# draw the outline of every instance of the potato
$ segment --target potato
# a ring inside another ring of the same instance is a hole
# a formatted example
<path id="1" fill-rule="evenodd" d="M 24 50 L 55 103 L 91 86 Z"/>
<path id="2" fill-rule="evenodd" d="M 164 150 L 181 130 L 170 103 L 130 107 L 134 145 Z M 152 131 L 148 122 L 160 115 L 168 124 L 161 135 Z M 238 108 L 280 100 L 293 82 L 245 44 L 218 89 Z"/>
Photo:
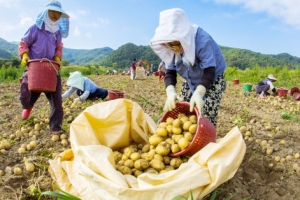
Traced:
<path id="1" fill-rule="evenodd" d="M 139 170 L 135 170 L 134 172 L 134 176 L 137 177 L 143 173 L 143 172 Z"/>
<path id="2" fill-rule="evenodd" d="M 142 171 L 148 168 L 149 168 L 149 162 L 147 160 L 143 159 L 138 159 L 140 160 L 136 160 L 134 163 L 134 168 L 138 170 Z"/>
<path id="3" fill-rule="evenodd" d="M 149 169 L 144 172 L 148 173 L 153 174 L 158 174 L 158 171 L 152 168 Z"/>
<path id="4" fill-rule="evenodd" d="M 198 123 L 197 122 L 197 118 L 196 115 L 192 115 L 189 117 L 189 121 L 190 121 L 194 124 Z"/>
<path id="5" fill-rule="evenodd" d="M 144 159 L 148 161 L 151 161 L 154 157 L 155 156 L 151 154 L 147 154 Z"/>
<path id="6" fill-rule="evenodd" d="M 27 172 L 34 172 L 35 171 L 35 167 L 33 163 L 29 162 L 25 162 L 25 168 Z"/>
<path id="7" fill-rule="evenodd" d="M 150 162 L 150 166 L 154 169 L 159 172 L 160 171 L 164 169 L 165 167 L 164 163 L 160 160 L 156 159 L 154 159 Z"/>
<path id="8" fill-rule="evenodd" d="M 141 155 L 137 152 L 135 152 L 131 154 L 130 157 L 131 160 L 135 161 L 141 158 Z"/>
<path id="9" fill-rule="evenodd" d="M 195 134 L 197 130 L 197 126 L 199 125 L 196 124 L 192 124 L 189 128 L 189 132 L 193 134 Z"/>
<path id="10" fill-rule="evenodd" d="M 126 166 L 130 168 L 133 168 L 134 164 L 134 161 L 130 159 L 128 159 L 124 162 L 124 166 Z"/>
<path id="11" fill-rule="evenodd" d="M 170 162 L 170 166 L 174 167 L 176 169 L 182 164 L 182 160 L 179 158 L 172 158 Z"/>
<path id="12" fill-rule="evenodd" d="M 169 143 L 165 142 L 160 142 L 162 143 L 159 143 L 155 149 L 155 152 L 160 155 L 164 156 L 169 154 L 171 150 L 171 145 Z"/>
<path id="13" fill-rule="evenodd" d="M 117 151 L 113 151 L 113 154 L 115 163 L 118 163 L 122 158 L 122 154 L 121 153 Z"/>
<path id="14" fill-rule="evenodd" d="M 162 122 L 157 126 L 159 127 L 166 128 L 168 124 L 166 122 Z"/>
<path id="15" fill-rule="evenodd" d="M 166 166 L 164 170 L 170 171 L 175 169 L 173 168 L 175 167 L 173 167 L 169 165 L 167 166 Z"/>
<path id="16" fill-rule="evenodd" d="M 194 136 L 194 135 L 189 132 L 184 132 L 183 137 L 184 135 L 184 139 L 185 137 L 189 142 L 193 140 Z"/>
<path id="17" fill-rule="evenodd" d="M 168 125 L 172 125 L 174 120 L 172 117 L 168 117 L 166 121 L 166 122 Z"/>
<path id="18" fill-rule="evenodd" d="M 159 136 L 164 137 L 166 137 L 168 133 L 166 129 L 167 128 L 162 127 L 158 127 L 156 130 L 156 134 Z"/>
<path id="19" fill-rule="evenodd" d="M 181 150 L 186 149 L 189 145 L 190 142 L 184 137 L 183 137 L 178 140 L 178 144 Z"/>
<path id="20" fill-rule="evenodd" d="M 150 148 L 150 144 L 147 144 L 143 146 L 142 151 L 144 153 L 145 153 L 149 152 Z"/>
<path id="21" fill-rule="evenodd" d="M 158 146 L 157 145 L 164 140 L 163 139 L 161 136 L 157 135 L 152 135 L 149 139 L 149 143 L 154 146 Z"/>
<path id="22" fill-rule="evenodd" d="M 192 122 L 190 121 L 185 121 L 183 124 L 183 128 L 182 126 L 183 130 L 188 131 L 190 127 L 192 124 Z"/>
<path id="23" fill-rule="evenodd" d="M 172 153 L 176 153 L 180 151 L 181 151 L 181 150 L 178 144 L 173 144 L 171 147 L 171 149 Z"/>
<path id="24" fill-rule="evenodd" d="M 22 170 L 20 167 L 15 167 L 13 170 L 14 174 L 17 175 L 21 175 L 23 171 Z"/>
<path id="25" fill-rule="evenodd" d="M 155 154 L 153 157 L 153 159 L 158 159 L 162 161 L 163 161 L 163 156 L 159 154 Z"/>
<path id="26" fill-rule="evenodd" d="M 172 138 L 175 142 L 176 143 L 178 143 L 179 139 L 183 137 L 183 135 L 179 134 L 181 135 L 173 135 Z"/>
<path id="27" fill-rule="evenodd" d="M 4 148 L 6 150 L 10 149 L 11 145 L 9 141 L 7 140 L 2 140 L 1 143 L 2 148 Z"/>
<path id="28" fill-rule="evenodd" d="M 171 158 L 168 156 L 164 156 L 163 158 L 163 162 L 165 165 L 169 165 L 170 163 Z"/>
<path id="29" fill-rule="evenodd" d="M 177 127 L 173 126 L 172 129 L 172 133 L 176 135 L 178 135 L 182 133 L 182 129 L 179 127 Z"/>
<path id="30" fill-rule="evenodd" d="M 181 120 L 177 118 L 176 120 L 175 118 L 172 124 L 174 128 L 175 127 L 179 128 L 181 125 L 182 121 Z"/>
<path id="31" fill-rule="evenodd" d="M 125 166 L 120 166 L 116 169 L 119 171 L 124 175 L 126 174 L 131 175 L 132 173 L 132 171 L 129 167 Z"/>

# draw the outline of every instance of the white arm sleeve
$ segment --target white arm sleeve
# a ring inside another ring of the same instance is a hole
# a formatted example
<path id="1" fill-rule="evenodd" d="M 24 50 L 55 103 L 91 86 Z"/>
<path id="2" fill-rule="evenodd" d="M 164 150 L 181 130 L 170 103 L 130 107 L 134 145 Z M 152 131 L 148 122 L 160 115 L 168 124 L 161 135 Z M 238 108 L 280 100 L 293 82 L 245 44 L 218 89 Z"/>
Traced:
<path id="1" fill-rule="evenodd" d="M 268 79 L 267 84 L 270 85 L 270 86 L 271 91 L 274 87 L 274 86 L 271 81 L 269 81 Z"/>
<path id="2" fill-rule="evenodd" d="M 86 100 L 88 97 L 90 93 L 90 91 L 84 91 L 84 92 L 80 97 L 81 100 Z"/>

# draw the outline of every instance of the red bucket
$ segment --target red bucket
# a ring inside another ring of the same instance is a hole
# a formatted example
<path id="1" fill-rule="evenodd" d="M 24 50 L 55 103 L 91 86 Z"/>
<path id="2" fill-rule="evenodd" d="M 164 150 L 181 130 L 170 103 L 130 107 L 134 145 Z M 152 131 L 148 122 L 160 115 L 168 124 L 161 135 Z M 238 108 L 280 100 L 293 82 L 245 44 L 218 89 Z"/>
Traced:
<path id="1" fill-rule="evenodd" d="M 287 89 L 278 89 L 278 95 L 279 97 L 283 97 L 287 95 L 288 91 Z"/>
<path id="2" fill-rule="evenodd" d="M 239 80 L 238 79 L 234 79 L 236 80 L 233 80 L 234 84 L 239 84 Z"/>
<path id="3" fill-rule="evenodd" d="M 300 93 L 296 92 L 294 92 L 293 96 L 294 100 L 300 100 Z"/>
<path id="4" fill-rule="evenodd" d="M 58 62 L 47 60 L 49 59 L 35 59 L 33 60 L 29 60 L 28 63 L 28 87 L 30 91 L 35 92 L 55 92 L 56 90 L 58 71 L 60 65 Z"/>
<path id="5" fill-rule="evenodd" d="M 124 98 L 124 93 L 126 92 L 122 91 L 114 90 L 110 90 L 108 91 L 109 99 L 109 100 L 113 100 L 119 98 Z"/>
<path id="6" fill-rule="evenodd" d="M 190 112 L 190 104 L 187 102 L 177 102 L 174 110 L 165 113 L 159 123 L 164 122 L 166 122 L 167 118 L 170 117 L 174 119 L 176 119 L 177 118 L 179 113 L 183 113 L 188 116 L 189 115 L 196 115 L 197 117 L 197 124 L 198 124 L 196 132 L 193 139 L 190 143 L 188 147 L 185 149 L 176 153 L 172 153 L 168 155 L 172 157 L 183 156 L 191 156 L 200 150 L 204 147 L 209 143 L 212 142 L 216 142 L 216 130 L 214 126 L 208 119 L 204 117 L 200 117 L 200 115 L 197 109 L 195 107 L 193 112 Z"/>

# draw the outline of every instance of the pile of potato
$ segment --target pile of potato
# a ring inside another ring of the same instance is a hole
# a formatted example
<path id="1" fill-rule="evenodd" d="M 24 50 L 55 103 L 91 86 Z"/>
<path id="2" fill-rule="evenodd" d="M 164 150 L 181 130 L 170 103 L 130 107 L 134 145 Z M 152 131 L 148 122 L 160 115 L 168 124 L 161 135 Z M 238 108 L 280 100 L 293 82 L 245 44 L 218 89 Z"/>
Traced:
<path id="1" fill-rule="evenodd" d="M 172 170 L 176 169 L 183 163 L 188 161 L 189 157 L 184 156 L 172 157 L 169 156 L 170 153 L 176 153 L 185 149 L 186 149 L 192 140 L 196 132 L 197 128 L 197 119 L 196 115 L 187 116 L 184 114 L 180 113 L 176 119 L 170 117 L 164 122 L 160 122 L 156 130 L 156 134 L 152 135 L 149 139 L 149 144 L 134 144 L 130 146 L 122 148 L 118 151 L 114 151 L 114 156 L 116 169 L 123 174 L 128 174 L 133 175 L 137 177 L 141 174 L 146 172 L 147 173 L 158 174 L 166 172 Z"/>

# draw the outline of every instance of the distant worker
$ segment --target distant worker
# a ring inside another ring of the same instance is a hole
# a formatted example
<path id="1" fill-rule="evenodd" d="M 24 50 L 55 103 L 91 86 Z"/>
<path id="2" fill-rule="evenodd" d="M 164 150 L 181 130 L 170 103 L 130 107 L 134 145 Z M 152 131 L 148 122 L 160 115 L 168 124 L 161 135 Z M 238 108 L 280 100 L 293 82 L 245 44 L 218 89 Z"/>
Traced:
<path id="1" fill-rule="evenodd" d="M 108 69 L 105 74 L 108 75 L 110 75 L 110 73 Z"/>
<path id="2" fill-rule="evenodd" d="M 126 74 L 125 69 L 122 73 L 122 75 L 125 75 Z"/>
<path id="3" fill-rule="evenodd" d="M 134 80 L 136 77 L 136 58 L 134 58 L 131 64 L 131 80 Z"/>
<path id="4" fill-rule="evenodd" d="M 118 74 L 117 70 L 114 69 L 113 72 L 114 75 L 117 75 Z"/>
<path id="5" fill-rule="evenodd" d="M 259 98 L 265 98 L 265 95 L 268 96 L 271 94 L 268 91 L 270 88 L 271 90 L 272 91 L 274 96 L 277 96 L 277 91 L 273 84 L 273 82 L 277 81 L 277 79 L 271 74 L 269 74 L 267 78 L 259 82 L 256 86 L 256 93 L 259 94 Z"/>
<path id="6" fill-rule="evenodd" d="M 158 67 L 159 77 L 158 78 L 158 82 L 161 82 L 164 78 L 166 70 L 166 66 L 164 61 L 161 61 Z"/>
<path id="7" fill-rule="evenodd" d="M 79 98 L 75 98 L 74 101 L 84 101 L 88 99 L 100 98 L 102 100 L 106 98 L 108 94 L 108 92 L 106 89 L 100 88 L 91 80 L 89 78 L 82 76 L 81 72 L 75 71 L 76 72 L 71 72 L 66 84 L 71 87 L 63 94 L 62 95 L 62 99 L 69 97 L 75 90 L 78 97 Z"/>
<path id="8" fill-rule="evenodd" d="M 99 75 L 99 72 L 97 70 L 95 74 L 98 75 Z"/>

